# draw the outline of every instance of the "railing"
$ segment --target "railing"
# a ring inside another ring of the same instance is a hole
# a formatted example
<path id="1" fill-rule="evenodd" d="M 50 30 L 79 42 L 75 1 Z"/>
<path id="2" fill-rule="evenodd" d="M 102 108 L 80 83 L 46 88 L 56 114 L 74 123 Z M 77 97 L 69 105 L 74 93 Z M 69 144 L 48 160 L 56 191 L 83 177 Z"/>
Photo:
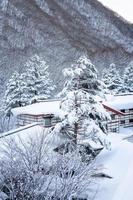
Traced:
<path id="1" fill-rule="evenodd" d="M 9 131 L 5 133 L 0 134 L 0 139 L 5 137 L 8 136 L 13 135 L 14 134 L 28 129 L 39 125 L 39 123 L 34 123 L 30 124 L 26 126 L 21 127 L 14 130 Z"/>

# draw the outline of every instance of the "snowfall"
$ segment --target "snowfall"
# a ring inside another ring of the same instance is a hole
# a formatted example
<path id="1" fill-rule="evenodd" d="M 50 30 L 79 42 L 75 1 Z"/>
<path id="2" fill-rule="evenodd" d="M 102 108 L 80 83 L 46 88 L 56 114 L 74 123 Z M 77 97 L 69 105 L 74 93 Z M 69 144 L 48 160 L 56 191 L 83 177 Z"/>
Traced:
<path id="1" fill-rule="evenodd" d="M 92 198 L 95 193 L 95 200 L 133 200 L 133 191 L 132 187 L 133 179 L 133 162 L 132 158 L 133 154 L 133 127 L 131 128 L 122 128 L 120 129 L 120 133 L 110 133 L 108 137 L 111 142 L 111 149 L 109 150 L 103 149 L 97 157 L 95 164 L 102 169 L 103 172 L 112 177 L 111 179 L 105 178 L 97 178 L 96 188 L 94 188 L 94 194 L 92 193 Z M 1 135 L 0 140 L 0 146 L 1 148 L 6 139 L 13 139 L 18 142 L 20 141 L 20 137 L 23 141 L 28 142 L 28 138 L 33 137 L 37 138 L 38 137 L 43 133 L 44 133 L 44 129 L 40 126 L 36 124 L 32 124 L 22 128 L 20 128 Z M 52 144 L 51 148 L 54 147 L 59 146 L 57 145 L 61 142 L 59 138 L 59 137 L 54 138 L 50 136 L 52 139 Z"/>

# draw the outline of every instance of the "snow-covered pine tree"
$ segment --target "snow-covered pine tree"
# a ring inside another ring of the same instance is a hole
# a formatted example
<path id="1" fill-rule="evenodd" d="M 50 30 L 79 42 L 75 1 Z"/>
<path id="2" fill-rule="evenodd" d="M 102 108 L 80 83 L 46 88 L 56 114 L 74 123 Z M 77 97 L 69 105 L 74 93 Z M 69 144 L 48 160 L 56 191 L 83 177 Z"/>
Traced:
<path id="1" fill-rule="evenodd" d="M 104 72 L 102 76 L 102 80 L 106 86 L 109 91 L 113 94 L 115 94 L 121 92 L 123 86 L 123 82 L 117 69 L 115 64 L 113 62 L 108 69 L 104 70 Z"/>
<path id="2" fill-rule="evenodd" d="M 21 100 L 21 92 L 19 86 L 19 74 L 16 72 L 15 71 L 9 80 L 6 86 L 6 90 L 4 98 L 4 99 L 5 115 L 9 117 L 10 117 L 11 113 L 11 110 L 12 108 L 22 106 L 21 103 L 20 98 Z"/>
<path id="3" fill-rule="evenodd" d="M 29 74 L 25 72 L 21 74 L 20 73 L 19 80 L 19 90 L 21 94 L 20 99 L 21 105 L 24 106 L 30 104 L 30 99 L 32 98 L 31 91 L 30 93 L 31 86 L 28 81 L 29 79 L 27 79 L 27 77 L 29 78 L 28 75 Z M 32 86 L 34 87 L 34 81 L 32 82 L 33 84 Z"/>
<path id="4" fill-rule="evenodd" d="M 5 95 L 4 101 L 5 109 L 6 116 L 10 116 L 11 112 L 10 112 L 12 108 L 16 107 L 23 106 L 30 104 L 33 100 L 40 99 L 38 98 L 45 99 L 50 98 L 55 87 L 53 83 L 50 79 L 49 77 L 48 66 L 47 66 L 45 61 L 39 57 L 40 56 L 35 55 L 28 60 L 25 65 L 27 65 L 24 67 L 28 70 L 27 71 L 21 74 L 19 74 L 15 72 L 10 79 L 7 84 L 7 89 Z"/>
<path id="5" fill-rule="evenodd" d="M 106 138 L 107 128 L 106 123 L 109 116 L 97 98 L 102 95 L 102 90 L 103 86 L 101 81 L 98 79 L 98 75 L 97 71 L 95 67 L 87 57 L 83 56 L 78 59 L 76 64 L 70 68 L 64 70 L 64 74 L 67 79 L 66 80 L 64 92 L 65 96 L 62 100 L 61 105 L 61 110 L 65 113 L 62 122 L 56 125 L 54 131 L 59 133 L 63 132 L 62 133 L 70 139 L 70 141 L 76 144 L 87 139 L 87 141 L 92 148 L 100 146 L 107 146 L 107 142 Z"/>
<path id="6" fill-rule="evenodd" d="M 32 57 L 26 62 L 25 67 L 27 70 L 26 74 L 25 72 L 24 74 L 26 82 L 26 87 L 25 85 L 26 90 L 25 91 L 27 95 L 28 93 L 29 99 L 30 101 L 41 98 L 42 99 L 46 99 L 51 97 L 52 95 L 52 93 L 55 88 L 54 84 L 53 83 L 50 79 L 49 77 L 48 66 L 44 60 L 37 55 L 35 55 Z"/>
<path id="7" fill-rule="evenodd" d="M 131 61 L 125 70 L 123 78 L 124 82 L 124 92 L 133 92 L 133 61 Z"/>

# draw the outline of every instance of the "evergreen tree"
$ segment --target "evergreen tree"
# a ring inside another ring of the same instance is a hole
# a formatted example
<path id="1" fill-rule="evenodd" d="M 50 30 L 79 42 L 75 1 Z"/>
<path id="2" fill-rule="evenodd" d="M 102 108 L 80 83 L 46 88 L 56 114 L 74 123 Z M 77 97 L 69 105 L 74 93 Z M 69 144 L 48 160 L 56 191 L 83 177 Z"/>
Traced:
<path id="1" fill-rule="evenodd" d="M 15 107 L 24 106 L 29 104 L 34 100 L 41 98 L 41 99 L 45 99 L 50 98 L 51 94 L 53 91 L 55 87 L 49 77 L 48 66 L 47 66 L 45 61 L 40 58 L 40 57 L 36 55 L 32 57 L 26 62 L 25 67 L 28 70 L 20 75 L 16 72 L 14 73 L 7 84 L 7 88 L 4 99 L 5 109 L 6 116 L 10 116 L 11 112 L 11 109 Z"/>
<path id="2" fill-rule="evenodd" d="M 9 117 L 10 117 L 11 111 L 12 108 L 22 106 L 20 99 L 21 99 L 21 93 L 19 85 L 19 74 L 16 72 L 15 71 L 9 80 L 6 86 L 6 90 L 4 99 L 5 115 Z"/>
<path id="3" fill-rule="evenodd" d="M 34 85 L 34 81 L 32 81 L 33 85 L 32 83 L 32 89 L 31 91 L 31 83 L 30 85 L 27 78 L 28 74 L 28 71 L 27 73 L 26 72 L 22 73 L 19 77 L 19 90 L 21 94 L 20 99 L 21 104 L 22 106 L 29 105 L 32 97 L 34 95 L 32 94 L 31 96 L 31 92 L 32 90 L 33 91 Z"/>
<path id="4" fill-rule="evenodd" d="M 78 60 L 76 64 L 69 69 L 64 69 L 64 74 L 67 78 L 65 85 L 64 93 L 65 97 L 62 99 L 61 106 L 62 111 L 65 113 L 64 116 L 63 121 L 55 127 L 54 132 L 61 132 L 70 139 L 70 141 L 76 144 L 81 140 L 87 139 L 91 147 L 102 145 L 100 146 L 106 146 L 107 144 L 106 137 L 107 129 L 106 123 L 109 116 L 104 109 L 101 103 L 99 102 L 97 97 L 102 95 L 102 90 L 103 86 L 101 81 L 98 80 L 98 74 L 96 69 L 89 59 L 88 60 L 85 56 L 81 56 Z"/>
<path id="5" fill-rule="evenodd" d="M 42 99 L 46 99 L 51 97 L 52 93 L 55 88 L 55 87 L 49 77 L 48 67 L 46 64 L 46 62 L 37 55 L 35 55 L 28 60 L 25 65 L 26 65 L 25 68 L 28 69 L 26 73 L 24 73 L 25 79 L 26 80 L 25 91 L 28 96 L 29 99 L 32 100 L 41 98 Z"/>
<path id="6" fill-rule="evenodd" d="M 102 76 L 103 77 L 102 80 L 106 86 L 110 93 L 111 92 L 113 94 L 115 94 L 121 92 L 123 86 L 123 82 L 120 76 L 115 64 L 113 63 L 112 63 L 109 68 L 105 70 Z"/>
<path id="7" fill-rule="evenodd" d="M 124 92 L 133 92 L 133 61 L 131 62 L 130 63 L 125 70 L 123 78 L 124 82 Z"/>

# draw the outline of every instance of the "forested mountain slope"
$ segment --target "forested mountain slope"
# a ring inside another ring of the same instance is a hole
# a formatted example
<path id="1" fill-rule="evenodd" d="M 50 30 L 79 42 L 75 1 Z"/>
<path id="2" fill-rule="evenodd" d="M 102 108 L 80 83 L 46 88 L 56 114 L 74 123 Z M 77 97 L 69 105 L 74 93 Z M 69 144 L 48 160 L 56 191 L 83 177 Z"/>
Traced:
<path id="1" fill-rule="evenodd" d="M 118 68 L 124 68 L 133 58 L 133 25 L 127 22 L 109 9 L 105 8 L 102 4 L 95 0 L 0 0 L 0 80 L 1 90 L 12 72 L 17 69 L 19 71 L 23 70 L 22 68 L 23 64 L 29 56 L 37 53 L 43 56 L 50 66 L 51 76 L 60 88 L 63 77 L 60 73 L 64 67 L 70 66 L 71 62 L 84 52 L 89 55 L 90 59 L 96 64 L 99 69 L 106 67 L 111 63 L 115 62 Z"/>

